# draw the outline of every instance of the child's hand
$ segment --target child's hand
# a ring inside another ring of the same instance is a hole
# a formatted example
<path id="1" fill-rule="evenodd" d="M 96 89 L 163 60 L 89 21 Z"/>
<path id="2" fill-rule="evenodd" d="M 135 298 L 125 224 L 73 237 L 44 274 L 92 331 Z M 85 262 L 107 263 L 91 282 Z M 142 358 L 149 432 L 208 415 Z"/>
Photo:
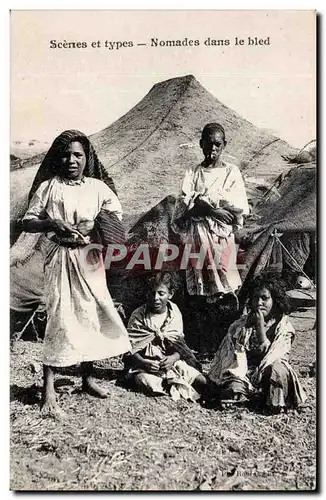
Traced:
<path id="1" fill-rule="evenodd" d="M 229 211 L 221 208 L 216 209 L 212 210 L 212 215 L 222 222 L 229 225 L 232 224 L 234 217 Z"/>
<path id="2" fill-rule="evenodd" d="M 203 209 L 207 209 L 212 208 L 211 204 L 210 204 L 208 199 L 207 198 L 207 197 L 200 195 L 199 195 L 195 198 L 194 202 L 196 206 L 201 208 Z"/>
<path id="3" fill-rule="evenodd" d="M 180 359 L 180 355 L 177 353 L 170 355 L 163 358 L 160 363 L 160 368 L 163 370 L 167 371 L 173 367 L 174 363 Z"/>
<path id="4" fill-rule="evenodd" d="M 259 309 L 253 313 L 254 315 L 255 326 L 256 326 L 258 332 L 263 332 L 264 330 L 265 323 L 264 316 L 261 310 Z"/>
<path id="5" fill-rule="evenodd" d="M 157 374 L 160 370 L 160 365 L 159 361 L 151 360 L 144 360 L 143 364 L 143 368 L 148 372 L 153 374 Z"/>
<path id="6" fill-rule="evenodd" d="M 261 310 L 257 309 L 256 311 L 251 311 L 249 315 L 248 316 L 247 322 L 247 326 L 253 326 L 256 330 L 258 338 L 261 343 L 264 343 L 267 339 L 265 329 L 265 321 L 264 316 Z"/>
<path id="7" fill-rule="evenodd" d="M 250 311 L 247 318 L 247 326 L 257 326 L 261 324 L 262 322 L 264 325 L 264 317 L 262 311 L 259 309 L 255 311 Z"/>
<path id="8" fill-rule="evenodd" d="M 206 196 L 202 195 L 199 195 L 195 198 L 194 203 L 194 212 L 196 216 L 205 216 L 210 215 L 214 207 L 212 205 L 210 201 Z"/>
<path id="9" fill-rule="evenodd" d="M 220 203 L 220 207 L 230 212 L 234 215 L 241 215 L 243 211 L 242 209 L 238 208 L 224 200 L 221 200 Z"/>

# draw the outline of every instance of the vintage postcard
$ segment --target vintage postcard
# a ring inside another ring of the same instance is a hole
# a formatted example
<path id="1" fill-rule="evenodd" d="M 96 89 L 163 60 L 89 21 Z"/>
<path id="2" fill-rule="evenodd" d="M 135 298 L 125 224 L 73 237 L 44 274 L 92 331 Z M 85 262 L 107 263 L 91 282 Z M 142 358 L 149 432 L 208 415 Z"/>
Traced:
<path id="1" fill-rule="evenodd" d="M 12 10 L 10 16 L 10 284 L 10 489 L 16 491 L 311 491 L 317 489 L 316 438 L 316 149 L 316 10 Z"/>

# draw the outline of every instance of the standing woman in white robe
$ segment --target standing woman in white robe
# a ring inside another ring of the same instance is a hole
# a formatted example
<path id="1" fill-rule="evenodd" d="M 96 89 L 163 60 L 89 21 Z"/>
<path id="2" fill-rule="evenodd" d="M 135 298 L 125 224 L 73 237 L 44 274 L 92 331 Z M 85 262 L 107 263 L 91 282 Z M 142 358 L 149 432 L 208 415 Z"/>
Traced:
<path id="1" fill-rule="evenodd" d="M 176 203 L 172 223 L 172 227 L 175 232 L 181 235 L 182 242 L 190 248 L 192 253 L 201 253 L 206 256 L 200 265 L 197 259 L 190 259 L 190 264 L 186 270 L 187 290 L 190 295 L 197 296 L 212 297 L 227 293 L 233 293 L 241 286 L 241 281 L 236 264 L 236 249 L 234 237 L 234 232 L 243 226 L 243 215 L 250 213 L 244 184 L 240 170 L 237 166 L 225 162 L 221 157 L 223 151 L 227 143 L 224 128 L 219 123 L 210 123 L 205 126 L 202 132 L 200 143 L 204 156 L 202 163 L 188 169 L 185 174 L 180 195 Z"/>
<path id="2" fill-rule="evenodd" d="M 121 220 L 122 210 L 117 195 L 113 192 L 114 186 L 97 157 L 94 149 L 87 137 L 79 131 L 69 130 L 57 137 L 44 159 L 36 176 L 31 192 L 31 198 L 28 210 L 23 220 L 25 231 L 45 234 L 49 240 L 44 268 L 45 278 L 45 297 L 47 312 L 47 324 L 45 333 L 43 362 L 44 372 L 43 410 L 55 414 L 59 412 L 54 387 L 54 372 L 56 367 L 65 367 L 81 363 L 83 390 L 97 397 L 106 397 L 107 393 L 92 378 L 93 361 L 113 357 L 129 351 L 130 345 L 127 332 L 110 296 L 106 283 L 105 271 L 101 252 L 92 252 L 93 260 L 91 265 L 89 259 L 85 259 L 85 251 L 92 235 L 95 217 L 103 211 L 115 221 Z"/>

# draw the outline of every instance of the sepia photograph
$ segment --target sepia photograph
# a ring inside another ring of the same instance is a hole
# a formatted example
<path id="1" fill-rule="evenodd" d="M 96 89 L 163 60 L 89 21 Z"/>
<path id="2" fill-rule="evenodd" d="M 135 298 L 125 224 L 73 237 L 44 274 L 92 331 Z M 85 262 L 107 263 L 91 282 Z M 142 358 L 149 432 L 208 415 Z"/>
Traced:
<path id="1" fill-rule="evenodd" d="M 317 10 L 14 10 L 10 12 L 10 356 L 10 490 L 35 492 L 136 491 L 204 492 L 209 491 L 314 491 L 318 490 L 316 417 L 317 411 L 317 179 Z"/>

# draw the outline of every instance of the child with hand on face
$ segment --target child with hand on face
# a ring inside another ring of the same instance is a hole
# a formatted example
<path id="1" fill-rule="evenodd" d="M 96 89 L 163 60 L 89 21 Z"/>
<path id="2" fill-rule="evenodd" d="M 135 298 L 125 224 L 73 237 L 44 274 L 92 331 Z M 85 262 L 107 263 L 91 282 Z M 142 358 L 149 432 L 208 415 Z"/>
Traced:
<path id="1" fill-rule="evenodd" d="M 149 280 L 147 302 L 132 313 L 128 326 L 128 332 L 132 347 L 132 352 L 124 358 L 128 370 L 126 379 L 133 382 L 139 391 L 151 395 L 163 395 L 170 394 L 175 401 L 181 397 L 195 401 L 199 399 L 201 393 L 205 390 L 206 380 L 199 370 L 200 366 L 194 355 L 185 342 L 184 338 L 182 317 L 179 309 L 171 300 L 176 287 L 175 279 L 172 273 L 166 272 L 160 272 Z"/>
<path id="2" fill-rule="evenodd" d="M 259 395 L 264 406 L 273 413 L 282 412 L 288 407 L 295 407 L 306 400 L 306 396 L 302 388 L 298 377 L 288 361 L 295 333 L 288 315 L 289 305 L 284 285 L 279 279 L 265 276 L 258 276 L 253 282 L 249 291 L 249 313 L 243 316 L 231 325 L 214 358 L 208 376 L 218 389 L 221 400 L 236 401 L 245 401 Z"/>

